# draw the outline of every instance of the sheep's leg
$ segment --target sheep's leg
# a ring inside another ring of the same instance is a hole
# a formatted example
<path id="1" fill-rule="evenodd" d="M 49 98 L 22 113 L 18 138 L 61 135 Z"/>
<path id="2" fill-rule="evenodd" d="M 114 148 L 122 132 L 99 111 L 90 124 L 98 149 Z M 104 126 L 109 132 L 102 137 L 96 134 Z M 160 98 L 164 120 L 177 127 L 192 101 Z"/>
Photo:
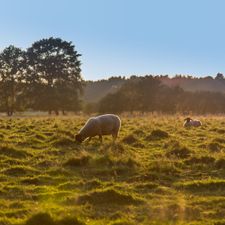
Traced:
<path id="1" fill-rule="evenodd" d="M 102 135 L 99 135 L 99 139 L 101 143 L 103 142 Z"/>
<path id="2" fill-rule="evenodd" d="M 117 134 L 112 134 L 113 140 L 113 144 L 116 140 L 117 136 Z"/>
<path id="3" fill-rule="evenodd" d="M 87 141 L 89 143 L 91 141 L 92 137 L 89 137 Z"/>

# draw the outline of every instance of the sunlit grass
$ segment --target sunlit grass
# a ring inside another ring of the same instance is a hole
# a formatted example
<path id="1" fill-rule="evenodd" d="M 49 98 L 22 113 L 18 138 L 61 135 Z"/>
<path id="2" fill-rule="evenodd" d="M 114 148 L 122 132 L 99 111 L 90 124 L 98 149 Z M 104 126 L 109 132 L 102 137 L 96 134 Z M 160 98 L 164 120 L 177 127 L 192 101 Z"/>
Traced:
<path id="1" fill-rule="evenodd" d="M 0 224 L 16 225 L 29 224 L 34 225 L 43 220 L 42 225 L 49 224 L 57 225 L 70 224 L 84 224 L 91 225 L 112 224 L 117 225 L 146 224 L 215 224 L 223 219 L 225 214 L 225 135 L 225 118 L 217 116 L 199 117 L 203 123 L 203 127 L 186 129 L 182 127 L 183 121 L 183 116 L 165 116 L 155 114 L 151 115 L 121 116 L 122 126 L 118 140 L 114 144 L 111 137 L 104 137 L 103 144 L 100 144 L 98 138 L 94 138 L 91 142 L 80 145 L 75 142 L 74 136 L 85 122 L 88 117 L 84 116 L 60 117 L 56 118 L 41 117 L 1 119 L 0 130 L 0 171 Z"/>

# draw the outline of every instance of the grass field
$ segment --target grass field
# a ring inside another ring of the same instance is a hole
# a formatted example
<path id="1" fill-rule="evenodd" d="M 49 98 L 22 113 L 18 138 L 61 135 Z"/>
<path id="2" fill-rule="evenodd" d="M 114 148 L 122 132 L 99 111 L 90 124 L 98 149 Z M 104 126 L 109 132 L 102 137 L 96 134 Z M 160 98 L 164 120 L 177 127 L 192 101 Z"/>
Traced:
<path id="1" fill-rule="evenodd" d="M 225 117 L 199 117 L 203 123 L 203 127 L 187 129 L 182 127 L 184 117 L 150 115 L 142 117 L 122 117 L 122 126 L 119 138 L 114 145 L 111 141 L 111 137 L 104 137 L 103 144 L 99 143 L 97 138 L 88 143 L 76 144 L 74 140 L 74 136 L 84 123 L 88 117 L 62 117 L 56 118 L 40 117 L 0 119 L 0 219 L 0 225 L 23 225 L 73 225 L 77 224 L 98 225 L 180 224 L 225 224 Z"/>

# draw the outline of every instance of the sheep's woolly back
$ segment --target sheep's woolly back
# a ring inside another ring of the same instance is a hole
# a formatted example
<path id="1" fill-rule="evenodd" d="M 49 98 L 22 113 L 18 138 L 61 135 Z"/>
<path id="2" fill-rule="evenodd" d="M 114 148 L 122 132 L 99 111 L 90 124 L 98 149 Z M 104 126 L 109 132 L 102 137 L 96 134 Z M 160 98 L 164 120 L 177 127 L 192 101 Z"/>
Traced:
<path id="1" fill-rule="evenodd" d="M 79 135 L 80 133 L 83 137 L 87 137 L 92 136 L 92 134 L 100 132 L 98 131 L 99 129 L 98 123 L 95 118 L 96 117 L 93 117 L 89 119 L 88 120 L 85 124 L 81 129 L 79 132 Z"/>
<path id="2" fill-rule="evenodd" d="M 192 127 L 190 126 L 198 127 L 202 125 L 202 124 L 200 120 L 192 120 L 192 119 L 189 121 L 186 120 L 183 125 L 185 127 Z"/>
<path id="3" fill-rule="evenodd" d="M 202 125 L 201 121 L 197 120 L 193 120 L 191 121 L 192 125 L 193 126 L 197 127 Z"/>
<path id="4" fill-rule="evenodd" d="M 121 122 L 120 118 L 116 115 L 112 114 L 104 114 L 106 115 L 102 115 L 95 117 L 90 118 L 86 123 L 81 129 L 79 133 L 80 134 L 85 138 L 88 137 L 90 137 L 98 135 L 117 134 L 120 128 Z"/>

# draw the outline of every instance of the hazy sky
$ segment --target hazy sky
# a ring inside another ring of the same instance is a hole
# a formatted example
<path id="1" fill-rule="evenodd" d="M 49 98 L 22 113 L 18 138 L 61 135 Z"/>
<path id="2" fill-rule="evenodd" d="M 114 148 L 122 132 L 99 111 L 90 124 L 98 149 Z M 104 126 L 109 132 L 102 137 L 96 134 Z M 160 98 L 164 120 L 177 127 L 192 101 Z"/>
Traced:
<path id="1" fill-rule="evenodd" d="M 221 0 L 79 0 L 0 0 L 1 11 L 0 16 L 0 50 L 12 44 L 24 49 L 30 46 L 34 41 L 52 36 L 61 38 L 74 43 L 78 52 L 82 54 L 82 72 L 84 79 L 95 80 L 117 75 L 128 76 L 134 74 L 138 75 L 153 74 L 188 74 L 199 76 L 214 75 L 218 72 L 225 73 L 225 1 Z"/>

